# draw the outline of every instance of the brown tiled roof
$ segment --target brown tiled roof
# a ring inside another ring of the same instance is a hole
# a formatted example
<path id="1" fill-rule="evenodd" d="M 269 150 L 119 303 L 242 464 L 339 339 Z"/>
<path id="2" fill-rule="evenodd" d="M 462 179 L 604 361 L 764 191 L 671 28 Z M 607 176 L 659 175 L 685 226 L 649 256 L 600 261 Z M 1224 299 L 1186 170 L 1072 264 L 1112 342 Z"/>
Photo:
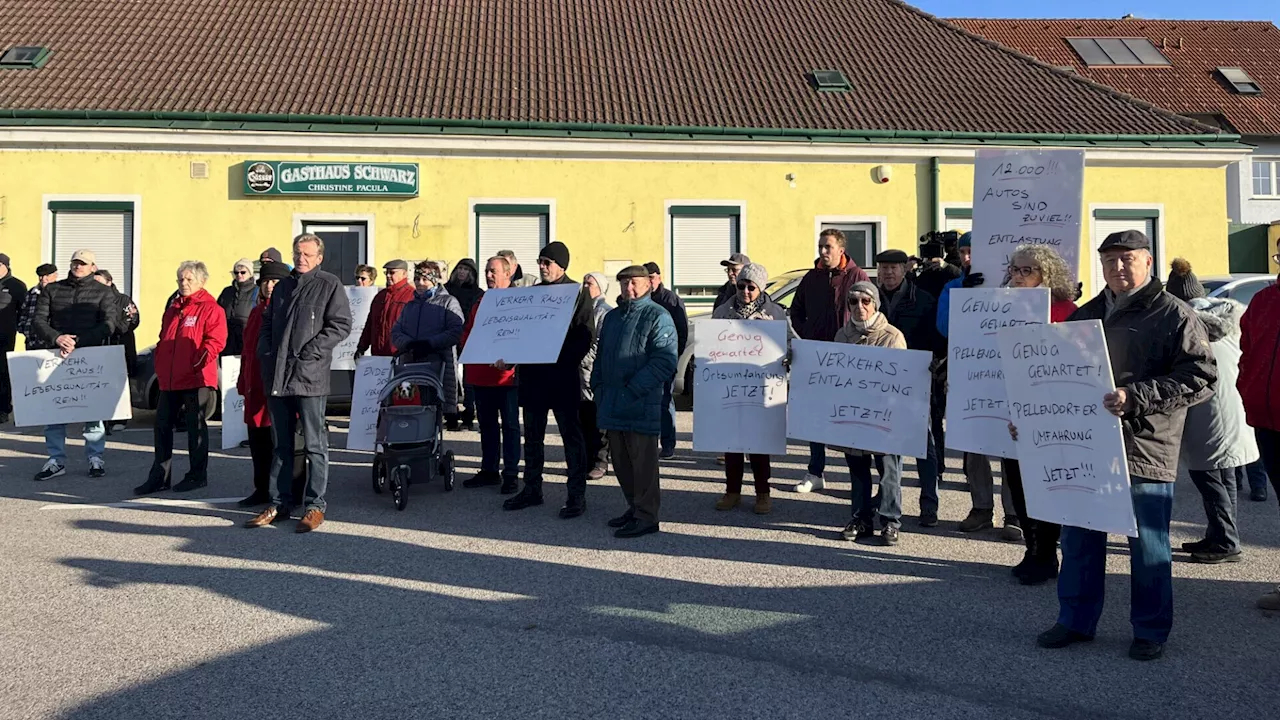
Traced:
<path id="1" fill-rule="evenodd" d="M 950 20 L 969 31 L 1029 55 L 1054 66 L 1073 66 L 1080 75 L 1181 114 L 1221 114 L 1237 132 L 1248 135 L 1280 135 L 1280 30 L 1270 22 L 1213 21 L 1026 19 L 974 19 Z M 1086 66 L 1064 39 L 1070 37 L 1147 37 L 1170 61 L 1172 66 L 1132 68 Z M 1241 67 L 1264 88 L 1261 95 L 1237 95 L 1216 74 L 1217 67 Z"/>
<path id="2" fill-rule="evenodd" d="M 1010 133 L 1196 135 L 1210 129 L 1021 57 L 895 0 L 0 0 L 0 48 L 31 44 L 50 47 L 53 54 L 43 69 L 0 71 L 0 116 L 5 110 L 120 111 L 322 115 L 648 126 Z M 848 93 L 817 93 L 805 79 L 810 70 L 842 69 L 854 86 Z"/>

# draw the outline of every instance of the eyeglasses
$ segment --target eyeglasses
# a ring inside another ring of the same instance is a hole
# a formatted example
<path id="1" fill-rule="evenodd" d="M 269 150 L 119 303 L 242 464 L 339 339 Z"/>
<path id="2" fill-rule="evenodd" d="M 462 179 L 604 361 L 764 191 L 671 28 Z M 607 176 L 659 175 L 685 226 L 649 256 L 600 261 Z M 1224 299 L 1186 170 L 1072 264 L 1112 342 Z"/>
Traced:
<path id="1" fill-rule="evenodd" d="M 1009 271 L 1011 276 L 1026 278 L 1031 276 L 1039 271 L 1035 266 L 1021 266 L 1009 265 Z"/>
<path id="2" fill-rule="evenodd" d="M 246 270 L 238 269 L 233 271 L 234 276 L 235 275 L 246 275 L 250 274 L 250 271 Z"/>
<path id="3" fill-rule="evenodd" d="M 744 281 L 742 282 L 738 282 L 735 286 L 740 290 L 756 290 L 757 286 L 753 283 L 748 281 Z"/>
<path id="4" fill-rule="evenodd" d="M 542 267 L 543 266 L 549 266 L 553 264 L 552 261 L 542 258 L 536 260 L 538 266 Z"/>
<path id="5" fill-rule="evenodd" d="M 726 266 L 724 269 L 727 275 L 734 275 L 741 270 L 741 266 Z"/>
<path id="6" fill-rule="evenodd" d="M 872 306 L 876 303 L 872 298 L 864 296 L 856 296 L 850 299 L 850 305 L 856 304 L 866 306 Z"/>

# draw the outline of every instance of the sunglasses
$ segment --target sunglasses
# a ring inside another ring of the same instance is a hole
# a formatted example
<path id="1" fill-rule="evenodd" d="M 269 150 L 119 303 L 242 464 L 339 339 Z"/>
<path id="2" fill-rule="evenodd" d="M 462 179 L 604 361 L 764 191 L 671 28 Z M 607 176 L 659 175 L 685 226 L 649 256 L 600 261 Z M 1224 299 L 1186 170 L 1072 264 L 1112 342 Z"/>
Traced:
<path id="1" fill-rule="evenodd" d="M 238 269 L 233 271 L 234 276 L 235 275 L 246 275 L 251 274 L 250 271 L 246 270 L 240 270 Z"/>
<path id="2" fill-rule="evenodd" d="M 874 306 L 875 302 L 872 298 L 861 296 L 855 296 L 849 300 L 850 305 Z"/>
<path id="3" fill-rule="evenodd" d="M 542 267 L 543 266 L 549 266 L 553 264 L 553 262 L 544 258 L 540 258 L 536 261 L 538 266 Z"/>
<path id="4" fill-rule="evenodd" d="M 1019 266 L 1009 265 L 1009 272 L 1012 277 L 1018 277 L 1027 278 L 1038 272 L 1038 268 L 1031 266 Z"/>
<path id="5" fill-rule="evenodd" d="M 754 290 L 758 288 L 754 283 L 750 282 L 738 282 L 736 286 L 739 290 Z"/>

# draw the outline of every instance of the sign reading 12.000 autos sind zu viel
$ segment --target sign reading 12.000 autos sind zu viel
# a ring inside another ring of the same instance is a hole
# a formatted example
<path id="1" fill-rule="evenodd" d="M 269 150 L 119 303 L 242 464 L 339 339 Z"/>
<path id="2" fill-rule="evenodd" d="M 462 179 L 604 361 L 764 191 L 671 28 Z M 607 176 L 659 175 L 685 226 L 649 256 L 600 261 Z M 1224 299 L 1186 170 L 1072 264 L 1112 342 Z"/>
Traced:
<path id="1" fill-rule="evenodd" d="M 245 195 L 350 195 L 373 196 L 417 196 L 419 192 L 419 169 L 416 163 L 360 163 L 273 161 L 250 161 L 245 163 Z"/>

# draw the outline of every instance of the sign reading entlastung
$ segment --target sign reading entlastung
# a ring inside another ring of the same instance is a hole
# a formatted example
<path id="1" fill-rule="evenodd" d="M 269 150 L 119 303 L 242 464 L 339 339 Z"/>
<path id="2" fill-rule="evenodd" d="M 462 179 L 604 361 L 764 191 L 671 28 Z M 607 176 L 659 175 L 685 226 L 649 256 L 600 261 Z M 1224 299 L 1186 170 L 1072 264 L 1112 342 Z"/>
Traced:
<path id="1" fill-rule="evenodd" d="M 978 150 L 975 161 L 974 190 L 972 214 L 972 272 L 983 273 L 988 286 L 1002 286 L 1012 252 L 1019 244 L 1049 245 L 1066 261 L 1074 280 L 1080 273 L 1081 216 L 1085 152 L 1081 150 Z"/>
<path id="2" fill-rule="evenodd" d="M 7 353 L 7 359 L 12 386 L 15 424 L 21 427 L 128 419 L 132 417 L 128 383 L 123 346 L 79 348 L 63 359 L 59 350 L 42 350 Z"/>
<path id="3" fill-rule="evenodd" d="M 1044 288 L 1014 289 L 1010 288 L 972 289 L 954 288 L 950 294 L 949 341 L 947 368 L 949 381 L 946 412 L 947 423 L 946 446 L 951 449 L 1007 458 L 1015 457 L 1014 444 L 1007 431 L 1009 419 L 1006 390 L 997 333 L 1000 328 L 1046 323 L 1049 319 L 1050 291 Z"/>
<path id="4" fill-rule="evenodd" d="M 244 191 L 246 195 L 328 195 L 417 196 L 419 192 L 419 166 L 413 163 L 353 163 L 331 162 L 265 161 L 249 161 L 244 164 Z"/>
<path id="5" fill-rule="evenodd" d="M 500 360 L 509 365 L 526 364 L 550 364 L 557 360 L 571 321 L 580 288 L 576 282 L 518 288 L 491 290 L 484 293 L 460 361 L 465 364 L 492 364 Z"/>
<path id="6" fill-rule="evenodd" d="M 880 453 L 925 457 L 930 401 L 932 353 L 927 352 L 793 339 L 790 396 L 787 414 L 787 435 L 792 438 Z"/>
<path id="7" fill-rule="evenodd" d="M 355 352 L 367 321 L 373 299 L 380 290 L 375 287 L 363 287 L 349 286 L 345 288 L 348 299 L 353 327 L 350 332 L 335 349 L 331 362 L 331 370 L 356 370 Z"/>
<path id="8" fill-rule="evenodd" d="M 695 361 L 693 446 L 695 451 L 767 454 L 786 454 L 786 436 L 787 374 L 783 364 L 787 349 L 787 325 L 786 321 L 705 319 L 697 321 L 695 336 Z"/>
<path id="9" fill-rule="evenodd" d="M 1005 328 L 998 332 L 1012 423 L 1017 427 L 1016 450 L 1021 469 L 1028 514 L 1035 519 L 1071 526 L 1136 537 L 1137 531 L 1130 488 L 1130 480 L 1120 419 L 1110 414 L 1103 406 L 1103 397 L 1115 389 L 1102 324 L 1097 320 Z"/>

